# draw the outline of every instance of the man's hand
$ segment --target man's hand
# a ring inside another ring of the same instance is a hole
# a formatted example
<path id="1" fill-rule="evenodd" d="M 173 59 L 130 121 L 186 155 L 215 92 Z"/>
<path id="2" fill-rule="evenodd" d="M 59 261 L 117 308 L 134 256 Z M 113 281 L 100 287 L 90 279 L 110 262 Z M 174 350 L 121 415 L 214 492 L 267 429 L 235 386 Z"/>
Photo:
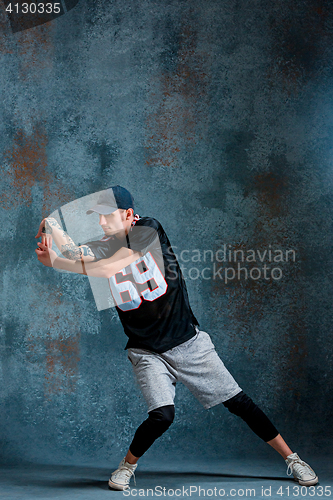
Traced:
<path id="1" fill-rule="evenodd" d="M 37 235 L 36 234 L 35 238 L 38 238 L 42 236 L 43 232 L 43 231 L 45 228 L 45 224 L 46 218 L 44 218 L 41 222 L 39 227 Z"/>
<path id="2" fill-rule="evenodd" d="M 53 267 L 53 264 L 57 256 L 56 252 L 43 243 L 38 242 L 37 244 L 39 248 L 35 250 L 36 253 L 39 261 L 45 266 L 48 267 Z"/>
<path id="3" fill-rule="evenodd" d="M 34 237 L 37 238 L 41 237 L 41 241 L 43 245 L 45 245 L 49 248 L 51 249 L 52 247 L 52 235 L 46 232 L 46 227 L 47 221 L 45 217 L 41 222 L 37 235 Z"/>

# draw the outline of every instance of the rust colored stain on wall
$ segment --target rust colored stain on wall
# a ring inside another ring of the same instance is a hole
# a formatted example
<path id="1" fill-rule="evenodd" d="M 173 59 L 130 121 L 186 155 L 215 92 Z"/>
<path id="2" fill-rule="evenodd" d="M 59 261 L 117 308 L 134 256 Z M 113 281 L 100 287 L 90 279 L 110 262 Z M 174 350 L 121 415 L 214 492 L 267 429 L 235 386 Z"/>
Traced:
<path id="1" fill-rule="evenodd" d="M 254 357 L 260 344 L 260 329 L 255 327 L 262 321 L 271 321 L 270 314 L 274 315 L 276 303 L 280 309 L 284 297 L 289 297 L 282 310 L 281 327 L 278 333 L 279 341 L 272 348 L 272 360 L 276 360 L 290 376 L 287 378 L 281 371 L 280 386 L 284 391 L 291 391 L 296 405 L 299 394 L 294 382 L 290 384 L 290 377 L 294 380 L 306 380 L 307 374 L 307 367 L 305 362 L 308 356 L 307 337 L 308 333 L 304 317 L 305 311 L 305 299 L 298 281 L 300 270 L 297 261 L 300 256 L 296 254 L 296 262 L 286 266 L 282 266 L 283 274 L 281 281 L 244 279 L 245 273 L 241 272 L 241 280 L 235 279 L 227 284 L 217 279 L 213 284 L 213 290 L 217 295 L 226 294 L 228 298 L 228 308 L 226 313 L 231 324 L 230 341 L 239 345 L 241 337 L 243 349 Z M 256 211 L 253 226 L 252 239 L 245 241 L 240 241 L 231 244 L 230 249 L 234 256 L 234 251 L 242 250 L 246 256 L 246 250 L 250 248 L 262 252 L 271 245 L 271 249 L 291 249 L 296 240 L 292 228 L 286 226 L 286 221 L 289 221 L 289 211 L 288 200 L 291 194 L 287 175 L 268 172 L 254 177 L 251 183 L 247 188 L 255 199 L 256 205 Z M 252 267 L 262 268 L 264 263 L 271 269 L 280 264 L 268 261 L 258 262 L 239 262 L 249 272 Z M 234 268 L 237 276 L 237 267 L 238 261 L 225 263 L 226 267 Z M 269 311 L 266 304 L 270 304 Z"/>
<path id="2" fill-rule="evenodd" d="M 43 198 L 37 201 L 41 209 L 41 216 L 46 216 L 61 204 L 71 199 L 68 187 L 55 180 L 54 176 L 48 170 L 47 146 L 48 142 L 48 137 L 42 114 L 38 112 L 38 108 L 30 109 L 28 104 L 24 104 L 22 110 L 17 104 L 14 108 L 13 123 L 15 131 L 12 141 L 12 146 L 4 152 L 4 163 L 7 168 L 4 173 L 6 180 L 6 189 L 3 194 L 0 204 L 4 209 L 12 209 L 14 200 L 14 205 L 31 205 L 34 200 L 32 189 L 37 184 L 42 192 Z M 29 92 L 29 86 L 35 81 L 45 78 L 45 70 L 52 67 L 54 62 L 54 47 L 52 35 L 54 28 L 50 22 L 45 25 L 13 35 L 4 35 L 4 39 L 8 41 L 9 51 L 17 56 L 18 65 L 16 75 L 12 75 L 17 86 L 25 92 Z"/>
<path id="3" fill-rule="evenodd" d="M 7 177 L 9 186 L 1 203 L 4 208 L 10 209 L 12 206 L 12 200 L 15 199 L 17 203 L 28 205 L 32 204 L 32 188 L 35 183 L 39 182 L 43 183 L 47 191 L 51 179 L 46 170 L 47 166 L 47 158 L 46 154 L 47 138 L 46 134 L 42 127 L 38 127 L 31 136 L 27 136 L 22 130 L 17 130 L 13 143 L 12 149 L 5 153 L 5 160 L 9 166 L 9 170 Z"/>
<path id="4" fill-rule="evenodd" d="M 280 11 L 277 6 L 276 15 L 271 17 L 270 26 L 275 42 L 275 56 L 268 71 L 268 76 L 271 86 L 276 87 L 278 82 L 280 88 L 287 94 L 297 93 L 310 78 L 315 76 L 318 68 L 318 61 L 324 57 L 326 48 L 331 39 L 330 24 L 330 3 L 318 1 L 299 4 L 285 4 L 285 8 Z"/>
<path id="5" fill-rule="evenodd" d="M 7 37 L 13 52 L 17 57 L 15 83 L 24 95 L 21 103 L 16 103 L 13 119 L 14 133 L 11 146 L 4 152 L 5 178 L 5 189 L 0 203 L 3 208 L 9 210 L 31 206 L 38 207 L 40 211 L 40 219 L 48 215 L 56 208 L 76 197 L 71 193 L 72 187 L 56 179 L 55 174 L 49 171 L 47 147 L 48 143 L 47 120 L 39 110 L 37 98 L 31 102 L 33 106 L 29 107 L 29 87 L 34 91 L 33 83 L 47 78 L 48 71 L 54 65 L 54 53 L 53 32 L 55 28 L 50 22 L 40 27 Z M 76 384 L 79 358 L 79 349 L 80 331 L 74 318 L 78 316 L 72 305 L 63 303 L 60 285 L 56 285 L 53 280 L 52 287 L 47 287 L 47 295 L 43 286 L 35 285 L 31 306 L 34 316 L 29 328 L 26 339 L 28 345 L 27 360 L 37 366 L 45 380 L 44 392 L 46 397 L 59 392 L 73 392 Z M 43 329 L 36 325 L 35 318 L 43 318 Z M 36 234 L 38 226 L 31 231 Z"/>
<path id="6" fill-rule="evenodd" d="M 37 79 L 42 76 L 41 72 L 47 68 L 52 68 L 54 61 L 54 54 L 53 33 L 55 26 L 50 22 L 33 29 L 24 31 L 20 33 L 15 34 L 15 43 L 16 53 L 19 58 L 19 78 L 24 81 L 25 80 Z"/>
<path id="7" fill-rule="evenodd" d="M 13 141 L 13 145 L 11 149 L 6 151 L 4 155 L 8 168 L 5 174 L 7 179 L 7 189 L 3 194 L 0 203 L 2 207 L 9 210 L 13 208 L 13 200 L 15 200 L 15 206 L 22 205 L 31 205 L 33 201 L 33 194 L 32 189 L 35 184 L 39 184 L 42 188 L 43 198 L 37 201 L 41 209 L 41 218 L 47 216 L 57 207 L 71 200 L 73 196 L 69 192 L 69 186 L 55 180 L 54 176 L 47 170 L 47 166 L 48 162 L 46 149 L 48 140 L 45 128 L 42 124 L 34 125 L 33 135 L 28 136 L 23 130 L 17 130 Z"/>
<path id="8" fill-rule="evenodd" d="M 181 41 L 177 56 L 178 63 L 175 71 L 166 71 L 161 74 L 159 81 L 153 83 L 153 87 L 159 89 L 158 93 L 150 92 L 150 107 L 157 110 L 148 116 L 147 123 L 147 135 L 146 150 L 147 154 L 146 165 L 155 166 L 178 167 L 177 155 L 192 148 L 200 138 L 200 126 L 206 122 L 200 108 L 200 102 L 206 94 L 206 84 L 207 76 L 203 68 L 203 54 L 199 55 L 196 49 L 196 31 L 188 24 L 183 27 L 180 37 Z"/>
<path id="9" fill-rule="evenodd" d="M 34 284 L 34 294 L 31 298 L 30 308 L 32 312 L 33 318 L 30 323 L 25 341 L 27 348 L 27 363 L 38 363 L 41 374 L 44 378 L 44 392 L 45 398 L 49 398 L 52 394 L 63 393 L 71 393 L 75 392 L 78 375 L 78 366 L 80 359 L 80 314 L 77 309 L 75 303 L 65 302 L 60 286 L 53 283 L 52 287 L 48 287 L 47 294 L 42 284 Z M 39 322 L 36 318 L 42 318 Z"/>
<path id="10" fill-rule="evenodd" d="M 277 360 L 283 358 L 284 369 L 288 371 L 291 376 L 299 380 L 307 378 L 307 369 L 305 361 L 308 355 L 307 338 L 308 332 L 304 319 L 305 311 L 305 298 L 298 280 L 300 275 L 300 268 L 297 264 L 291 268 L 290 274 L 282 278 L 281 286 L 270 292 L 273 299 L 272 303 L 274 308 L 274 298 L 278 299 L 283 292 L 290 297 L 290 301 L 284 305 L 283 314 L 288 326 L 282 329 L 279 334 L 281 342 L 274 353 Z M 256 233 L 261 236 L 263 243 L 267 245 L 272 242 L 280 248 L 292 247 L 298 239 L 294 236 L 292 227 L 286 227 L 285 223 L 290 217 L 288 200 L 292 193 L 289 187 L 287 175 L 276 175 L 272 173 L 258 175 L 255 179 L 255 185 L 258 191 L 258 216 L 256 222 Z M 297 397 L 297 393 L 294 389 L 295 384 L 290 384 L 290 377 L 281 377 L 281 383 L 284 389 L 293 391 L 293 396 Z M 264 299 L 267 292 L 263 286 L 261 293 Z M 271 228 L 268 233 L 264 231 L 264 225 Z M 278 227 L 271 222 L 278 220 Z M 296 253 L 296 259 L 300 259 L 300 255 Z M 283 356 L 281 356 L 281 346 L 283 350 Z"/>
<path id="11" fill-rule="evenodd" d="M 246 256 L 246 250 L 250 248 L 258 250 L 262 253 L 272 245 L 272 248 L 285 248 L 286 244 L 285 237 L 285 232 L 283 227 L 283 219 L 287 214 L 286 210 L 287 208 L 288 180 L 286 176 L 276 176 L 272 171 L 264 174 L 260 174 L 254 177 L 251 183 L 247 188 L 254 195 L 256 202 L 256 212 L 255 219 L 252 221 L 254 226 L 251 241 L 239 241 L 236 243 L 231 243 L 229 249 L 232 255 L 240 249 Z M 225 286 L 228 289 L 230 297 L 229 301 L 230 313 L 230 317 L 237 316 L 241 322 L 247 323 L 251 323 L 251 316 L 255 313 L 259 319 L 262 315 L 262 304 L 264 303 L 267 292 L 267 287 L 262 285 L 261 280 L 243 279 L 234 281 L 226 285 L 218 280 L 214 282 L 214 291 L 217 293 L 225 293 Z M 253 267 L 257 267 L 257 262 L 248 262 L 243 265 L 249 270 Z M 237 271 L 237 262 L 228 262 L 227 265 Z M 278 229 L 283 228 L 283 231 L 276 231 L 276 225 L 275 223 L 278 218 Z M 271 267 L 271 262 L 265 262 Z M 252 297 L 249 301 L 249 293 Z"/>
<path id="12" fill-rule="evenodd" d="M 80 333 L 75 333 L 69 338 L 65 338 L 61 334 L 56 340 L 49 337 L 45 341 L 46 353 L 47 351 L 46 360 L 45 387 L 45 396 L 47 397 L 52 394 L 59 392 L 71 393 L 75 391 L 78 373 L 77 372 L 78 365 L 80 358 L 79 349 Z"/>
<path id="13" fill-rule="evenodd" d="M 286 214 L 285 210 L 286 196 L 288 189 L 288 177 L 285 175 L 280 175 L 278 176 L 271 172 L 259 174 L 254 177 L 253 187 L 256 189 L 257 193 L 258 206 L 261 208 L 261 212 L 260 216 L 264 216 L 268 223 L 275 217 L 280 217 Z M 261 228 L 257 225 L 261 223 L 257 220 L 256 232 Z M 269 244 L 269 242 L 264 242 L 264 244 Z"/>

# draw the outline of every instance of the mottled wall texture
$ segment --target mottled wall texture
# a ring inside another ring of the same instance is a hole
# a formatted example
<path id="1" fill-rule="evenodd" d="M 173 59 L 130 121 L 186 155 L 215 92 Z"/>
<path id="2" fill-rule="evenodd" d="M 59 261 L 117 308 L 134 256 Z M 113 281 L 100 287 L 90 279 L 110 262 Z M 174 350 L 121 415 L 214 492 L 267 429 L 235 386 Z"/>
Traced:
<path id="1" fill-rule="evenodd" d="M 54 463 L 114 463 L 121 459 L 138 424 L 146 417 L 146 409 L 133 378 L 124 347 L 126 339 L 114 308 L 98 312 L 87 277 L 47 269 L 37 261 L 35 236 L 41 219 L 68 202 L 118 183 L 134 194 L 138 214 L 158 218 L 167 232 L 184 270 L 192 306 L 203 330 L 208 331 L 224 361 L 243 389 L 265 410 L 293 448 L 301 453 L 328 453 L 332 445 L 332 302 L 333 74 L 333 15 L 331 3 L 320 0 L 186 0 L 81 0 L 69 12 L 48 23 L 13 34 L 1 3 L 1 120 L 1 282 L 0 459 L 7 464 L 19 461 Z M 176 397 L 176 421 L 147 454 L 147 459 L 181 457 L 193 450 L 193 439 L 202 458 L 231 456 L 272 456 L 273 451 L 248 430 L 245 424 L 220 405 L 206 412 L 182 385 Z"/>

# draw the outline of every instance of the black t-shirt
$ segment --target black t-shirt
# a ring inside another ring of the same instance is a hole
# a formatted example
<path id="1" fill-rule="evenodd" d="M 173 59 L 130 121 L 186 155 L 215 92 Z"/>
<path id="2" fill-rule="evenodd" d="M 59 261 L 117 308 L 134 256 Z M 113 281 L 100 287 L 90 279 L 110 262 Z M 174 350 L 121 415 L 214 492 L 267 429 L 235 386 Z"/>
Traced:
<path id="1" fill-rule="evenodd" d="M 97 260 L 109 258 L 123 246 L 142 253 L 142 256 L 129 266 L 127 266 L 109 279 L 110 287 L 122 325 L 126 334 L 129 338 L 126 347 L 141 348 L 160 353 L 170 349 L 186 341 L 196 334 L 195 327 L 198 323 L 190 307 L 186 286 L 178 263 L 167 236 L 161 225 L 156 219 L 146 217 L 136 220 L 125 240 L 121 240 L 114 236 L 104 237 L 99 241 L 86 243 L 91 249 Z"/>

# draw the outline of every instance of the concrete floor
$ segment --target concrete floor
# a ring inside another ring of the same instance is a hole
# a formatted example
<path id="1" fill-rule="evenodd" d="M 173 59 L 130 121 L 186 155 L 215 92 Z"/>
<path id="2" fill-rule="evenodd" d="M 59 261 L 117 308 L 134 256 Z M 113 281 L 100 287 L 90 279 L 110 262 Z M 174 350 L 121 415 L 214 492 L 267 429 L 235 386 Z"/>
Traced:
<path id="1" fill-rule="evenodd" d="M 286 476 L 284 464 L 280 462 L 263 460 L 249 461 L 235 460 L 222 462 L 202 463 L 164 463 L 160 465 L 141 463 L 136 475 L 136 486 L 131 482 L 131 491 L 126 493 L 126 497 L 155 498 L 202 498 L 206 497 L 215 498 L 229 497 L 234 498 L 249 497 L 283 499 L 290 498 L 319 497 L 328 498 L 333 495 L 332 491 L 333 487 L 332 460 L 326 458 L 315 459 L 311 458 L 311 464 L 319 476 L 320 482 L 315 489 L 301 488 L 291 479 Z M 111 470 L 103 467 L 34 465 L 4 466 L 0 469 L 0 498 L 14 500 L 19 499 L 30 500 L 43 499 L 90 500 L 99 500 L 125 497 L 125 493 L 108 490 L 107 481 Z"/>

